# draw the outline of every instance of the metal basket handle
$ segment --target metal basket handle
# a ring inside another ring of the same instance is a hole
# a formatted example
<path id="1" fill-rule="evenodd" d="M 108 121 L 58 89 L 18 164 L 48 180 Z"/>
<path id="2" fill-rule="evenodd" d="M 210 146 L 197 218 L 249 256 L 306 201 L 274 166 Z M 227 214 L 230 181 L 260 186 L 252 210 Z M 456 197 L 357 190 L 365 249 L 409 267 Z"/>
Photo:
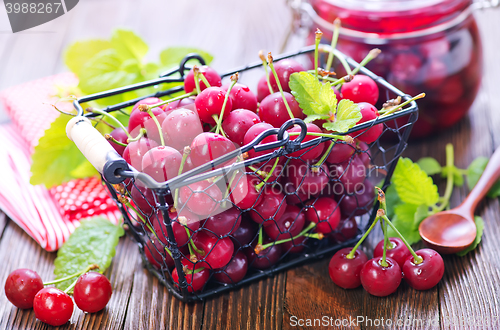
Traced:
<path id="1" fill-rule="evenodd" d="M 117 170 L 129 170 L 129 167 L 125 160 L 120 156 L 98 130 L 94 128 L 89 119 L 82 116 L 76 116 L 69 121 L 66 127 L 66 133 L 69 139 L 73 141 L 78 148 L 91 164 L 95 167 L 98 172 L 102 174 L 107 181 L 112 184 L 116 184 L 122 182 L 125 178 L 116 174 Z"/>

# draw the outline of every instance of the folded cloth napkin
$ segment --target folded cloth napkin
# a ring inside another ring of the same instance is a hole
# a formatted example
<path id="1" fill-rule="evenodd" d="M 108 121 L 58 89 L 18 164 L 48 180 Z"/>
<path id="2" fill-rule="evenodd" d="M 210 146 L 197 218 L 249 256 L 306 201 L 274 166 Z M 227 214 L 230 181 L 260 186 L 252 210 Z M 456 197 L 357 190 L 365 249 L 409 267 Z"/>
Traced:
<path id="1" fill-rule="evenodd" d="M 41 79 L 17 86 L 12 87 L 0 93 L 0 100 L 11 119 L 12 123 L 0 125 L 0 185 L 0 209 L 4 212 L 46 250 L 53 251 L 59 248 L 79 224 L 80 220 L 91 216 L 104 215 L 114 223 L 119 223 L 121 215 L 118 209 L 108 194 L 106 189 L 101 183 L 100 178 L 91 178 L 76 180 L 48 189 L 43 186 L 34 186 L 29 183 L 30 176 L 31 154 L 39 139 L 58 115 L 51 105 L 57 100 L 53 97 L 57 92 L 57 87 L 76 85 L 77 81 L 74 75 L 67 73 Z"/>

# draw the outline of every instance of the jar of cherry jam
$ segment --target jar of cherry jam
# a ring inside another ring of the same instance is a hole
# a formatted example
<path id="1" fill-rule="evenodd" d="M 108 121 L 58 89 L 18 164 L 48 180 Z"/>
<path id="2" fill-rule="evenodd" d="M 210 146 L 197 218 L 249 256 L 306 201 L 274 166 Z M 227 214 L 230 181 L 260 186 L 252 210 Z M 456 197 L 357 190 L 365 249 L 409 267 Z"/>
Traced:
<path id="1" fill-rule="evenodd" d="M 314 31 L 318 28 L 323 31 L 324 43 L 330 43 L 335 19 L 340 17 L 341 25 L 337 48 L 359 62 L 374 48 L 379 48 L 382 52 L 378 57 L 367 65 L 368 68 L 407 94 L 414 96 L 422 92 L 426 92 L 426 97 L 418 102 L 420 111 L 419 118 L 412 131 L 412 137 L 422 137 L 437 133 L 455 124 L 467 113 L 475 98 L 481 81 L 482 71 L 482 55 L 481 42 L 476 22 L 472 14 L 475 9 L 498 5 L 498 1 L 446 0 L 311 0 L 292 2 L 292 6 L 299 9 L 309 17 L 312 24 L 308 40 L 309 44 L 314 44 Z M 346 73 L 338 64 L 335 68 L 338 76 Z"/>

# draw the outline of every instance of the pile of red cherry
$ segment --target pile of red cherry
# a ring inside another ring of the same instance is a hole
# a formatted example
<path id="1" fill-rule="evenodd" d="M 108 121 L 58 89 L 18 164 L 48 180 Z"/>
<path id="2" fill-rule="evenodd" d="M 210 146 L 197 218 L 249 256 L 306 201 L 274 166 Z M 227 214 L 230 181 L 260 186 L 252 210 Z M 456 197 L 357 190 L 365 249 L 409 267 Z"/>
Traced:
<path id="1" fill-rule="evenodd" d="M 381 297 L 389 295 L 397 290 L 403 278 L 413 288 L 417 290 L 427 290 L 435 287 L 444 275 L 444 263 L 442 257 L 435 250 L 424 248 L 415 252 L 386 216 L 385 198 L 384 194 L 380 189 L 379 194 L 379 200 L 383 201 L 375 219 L 371 226 L 355 246 L 341 249 L 331 259 L 329 265 L 329 273 L 333 282 L 344 289 L 353 289 L 362 285 L 364 289 L 372 295 Z M 374 227 L 380 221 L 384 235 L 384 239 L 378 243 L 373 252 L 373 258 L 369 260 L 364 252 L 358 248 Z M 400 237 L 387 237 L 387 225 L 390 225 Z"/>
<path id="2" fill-rule="evenodd" d="M 5 285 L 5 295 L 12 304 L 21 309 L 28 309 L 33 308 L 36 318 L 47 324 L 54 326 L 59 326 L 65 324 L 71 318 L 74 308 L 73 300 L 79 308 L 85 312 L 94 313 L 104 309 L 111 297 L 112 289 L 110 282 L 105 276 L 97 272 L 86 272 L 90 269 L 97 268 L 92 265 L 83 271 L 73 275 L 53 281 L 44 283 L 41 278 L 35 271 L 28 269 L 17 269 L 8 275 Z M 77 280 L 64 291 L 48 286 L 54 284 L 79 276 Z M 73 290 L 73 299 L 67 294 Z"/>
<path id="3" fill-rule="evenodd" d="M 307 240 L 327 237 L 338 242 L 354 237 L 357 233 L 357 225 L 354 217 L 370 211 L 375 197 L 374 187 L 367 177 L 370 160 L 369 144 L 377 140 L 383 131 L 383 124 L 377 124 L 344 138 L 317 144 L 281 157 L 261 162 L 237 171 L 225 178 L 212 178 L 187 185 L 174 192 L 167 202 L 175 240 L 182 254 L 182 264 L 189 292 L 201 291 L 211 277 L 220 283 L 234 284 L 242 280 L 250 267 L 260 270 L 270 268 L 286 255 L 303 251 Z M 220 75 L 208 66 L 193 67 L 185 78 L 184 86 L 185 94 L 164 101 L 157 98 L 148 98 L 138 102 L 131 111 L 127 129 L 117 127 L 107 138 L 119 154 L 135 169 L 149 175 L 158 182 L 166 181 L 248 144 L 267 129 L 279 128 L 292 117 L 304 119 L 305 115 L 291 92 L 289 81 L 291 74 L 307 70 L 301 64 L 291 58 L 268 63 L 272 73 L 263 77 L 258 84 L 256 95 L 248 86 L 236 82 L 237 75 L 233 76 L 229 84 L 222 86 Z M 179 275 L 171 255 L 166 226 L 155 193 L 138 181 L 125 183 L 116 189 L 122 194 L 121 202 L 127 206 L 147 239 L 144 245 L 145 256 L 154 267 L 169 271 L 175 284 L 179 283 Z M 374 105 L 380 96 L 377 84 L 367 76 L 357 74 L 339 88 L 333 87 L 338 99 L 347 98 L 358 104 L 362 117 L 359 123 L 375 119 L 380 115 Z M 322 121 L 307 123 L 307 134 L 303 142 L 335 134 L 322 128 Z M 249 159 L 270 153 L 274 150 L 252 151 L 241 155 L 241 159 Z M 289 128 L 290 140 L 296 139 L 301 129 L 297 126 Z M 277 141 L 277 135 L 269 135 L 260 144 Z M 237 162 L 237 157 L 214 168 Z"/>

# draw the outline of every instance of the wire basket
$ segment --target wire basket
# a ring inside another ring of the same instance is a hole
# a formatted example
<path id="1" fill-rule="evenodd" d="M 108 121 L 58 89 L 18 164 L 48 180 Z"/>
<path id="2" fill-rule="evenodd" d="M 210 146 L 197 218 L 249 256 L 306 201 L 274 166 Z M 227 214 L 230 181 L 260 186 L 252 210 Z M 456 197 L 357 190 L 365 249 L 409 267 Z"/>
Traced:
<path id="1" fill-rule="evenodd" d="M 418 114 L 416 103 L 412 102 L 403 110 L 356 126 L 346 133 L 356 138 L 375 125 L 383 125 L 382 136 L 370 145 L 359 143 L 353 147 L 340 140 L 323 137 L 305 141 L 307 126 L 301 119 L 291 119 L 280 128 L 268 129 L 250 143 L 225 155 L 164 182 L 159 182 L 128 165 L 91 125 L 81 125 L 96 113 L 84 113 L 81 104 L 86 102 L 168 82 L 182 82 L 188 69 L 188 61 L 197 60 L 204 65 L 204 60 L 196 54 L 190 54 L 181 62 L 179 67 L 164 73 L 157 79 L 81 98 L 73 102 L 79 116 L 70 121 L 67 128 L 68 134 L 102 175 L 103 180 L 121 211 L 129 232 L 137 242 L 145 265 L 173 295 L 183 301 L 201 300 L 238 287 L 295 266 L 327 256 L 339 249 L 353 244 L 373 221 L 377 207 L 374 184 L 387 188 L 398 159 L 406 147 L 409 134 Z M 315 168 L 303 158 L 316 147 L 335 142 L 334 148 L 352 148 L 349 160 L 338 165 L 325 163 Z M 372 78 L 378 83 L 382 98 L 390 99 L 400 95 L 405 100 L 411 98 L 366 69 L 361 67 L 361 73 Z M 347 179 L 362 164 L 363 190 L 346 186 Z M 223 78 L 238 72 L 243 76 L 249 71 L 261 67 L 260 61 L 223 74 Z M 133 105 L 145 97 L 140 97 L 105 108 L 106 112 L 116 111 Z M 275 61 L 311 53 L 315 47 L 306 47 L 297 51 L 276 57 Z M 183 86 L 157 91 L 152 97 L 167 96 L 183 90 Z M 288 130 L 297 124 L 301 131 L 294 140 Z M 321 182 L 321 191 L 312 192 L 304 187 L 315 187 L 310 182 Z M 250 205 L 244 203 L 250 194 L 258 200 Z M 246 157 L 249 152 L 257 152 L 260 156 L 252 158 Z M 350 66 L 358 66 L 356 62 L 347 57 Z M 192 206 L 202 208 L 193 216 Z M 173 197 L 181 203 L 172 208 Z M 195 284 L 200 277 L 204 285 Z M 272 136 L 273 142 L 265 143 Z"/>

